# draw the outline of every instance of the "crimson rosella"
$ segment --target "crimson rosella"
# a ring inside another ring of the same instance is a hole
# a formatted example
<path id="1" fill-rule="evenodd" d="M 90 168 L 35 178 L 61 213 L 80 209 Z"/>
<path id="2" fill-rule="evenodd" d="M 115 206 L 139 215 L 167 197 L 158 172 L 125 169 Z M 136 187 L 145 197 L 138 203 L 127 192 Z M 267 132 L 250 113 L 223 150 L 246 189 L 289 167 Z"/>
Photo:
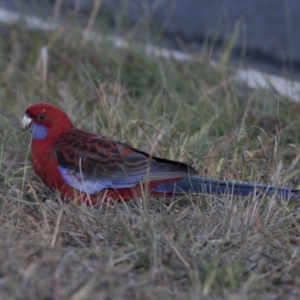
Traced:
<path id="1" fill-rule="evenodd" d="M 102 202 L 126 201 L 134 197 L 139 197 L 145 191 L 154 196 L 165 196 L 170 197 L 175 195 L 194 194 L 219 194 L 248 195 L 252 193 L 256 195 L 263 194 L 270 195 L 274 193 L 283 198 L 299 198 L 300 190 L 252 183 L 217 180 L 200 177 L 194 168 L 184 163 L 156 157 L 137 149 L 126 143 L 119 142 L 107 137 L 84 131 L 76 128 L 65 113 L 57 107 L 44 103 L 37 103 L 28 108 L 22 122 L 24 129 L 28 129 L 32 136 L 31 147 L 33 169 L 47 187 L 59 192 L 62 199 L 70 198 L 79 203 L 85 203 L 89 205 L 95 205 Z"/>

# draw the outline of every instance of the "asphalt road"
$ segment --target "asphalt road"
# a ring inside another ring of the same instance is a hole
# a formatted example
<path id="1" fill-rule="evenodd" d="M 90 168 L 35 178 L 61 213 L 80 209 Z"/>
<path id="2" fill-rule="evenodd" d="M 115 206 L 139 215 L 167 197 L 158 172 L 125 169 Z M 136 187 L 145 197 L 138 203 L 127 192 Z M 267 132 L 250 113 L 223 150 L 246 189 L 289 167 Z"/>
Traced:
<path id="1" fill-rule="evenodd" d="M 232 62 L 236 64 L 244 64 L 265 71 L 298 79 L 300 72 L 300 4 L 299 0 L 186 0 L 103 0 L 100 16 L 108 19 L 112 28 L 121 22 L 130 26 L 138 23 L 141 17 L 146 21 L 153 33 L 158 32 L 163 32 L 163 44 L 179 49 L 183 46 L 178 41 L 183 42 L 189 51 L 196 51 L 203 50 L 203 45 L 206 46 L 207 51 L 211 51 L 216 58 L 236 33 L 236 37 L 232 54 Z M 0 7 L 40 16 L 44 18 L 52 17 L 55 0 L 0 0 Z M 90 13 L 93 6 L 94 0 L 82 0 L 80 5 L 79 20 L 84 20 Z M 63 0 L 62 13 L 67 13 L 78 0 Z"/>

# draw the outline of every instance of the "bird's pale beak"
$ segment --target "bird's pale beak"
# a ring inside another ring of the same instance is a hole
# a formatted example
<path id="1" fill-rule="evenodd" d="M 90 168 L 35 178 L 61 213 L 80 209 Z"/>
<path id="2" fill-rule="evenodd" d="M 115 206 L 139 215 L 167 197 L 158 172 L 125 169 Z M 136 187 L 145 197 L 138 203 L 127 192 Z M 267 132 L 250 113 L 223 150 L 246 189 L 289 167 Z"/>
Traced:
<path id="1" fill-rule="evenodd" d="M 25 114 L 22 120 L 22 126 L 24 130 L 28 129 L 28 128 L 30 125 L 32 121 L 33 120 L 29 117 L 27 116 L 29 115 Z"/>

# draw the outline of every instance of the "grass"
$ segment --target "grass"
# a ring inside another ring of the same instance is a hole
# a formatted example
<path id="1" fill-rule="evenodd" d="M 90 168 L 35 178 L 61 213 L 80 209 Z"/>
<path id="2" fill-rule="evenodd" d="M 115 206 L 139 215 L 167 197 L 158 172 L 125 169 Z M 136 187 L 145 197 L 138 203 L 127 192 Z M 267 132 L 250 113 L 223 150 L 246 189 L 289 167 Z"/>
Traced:
<path id="1" fill-rule="evenodd" d="M 251 91 L 238 87 L 231 79 L 231 70 L 213 68 L 206 62 L 181 63 L 156 59 L 132 48 L 120 51 L 107 44 L 81 43 L 82 38 L 76 31 L 67 33 L 59 30 L 50 33 L 27 31 L 9 26 L 6 39 L 0 41 L 0 100 L 1 165 L 0 200 L 0 299 L 207 299 L 252 299 L 257 297 L 267 299 L 296 298 L 300 291 L 299 230 L 299 204 L 270 197 L 248 198 L 215 195 L 211 196 L 179 197 L 175 199 L 157 199 L 146 196 L 129 202 L 95 209 L 61 202 L 58 195 L 49 191 L 33 173 L 28 155 L 29 135 L 21 130 L 20 121 L 26 108 L 35 102 L 44 101 L 57 105 L 66 111 L 78 127 L 129 142 L 135 146 L 160 156 L 187 162 L 196 167 L 202 175 L 218 178 L 236 179 L 297 186 L 299 182 L 299 168 L 291 162 L 299 157 L 299 112 L 300 106 L 267 91 Z M 47 44 L 49 57 L 46 71 L 47 79 L 43 81 L 43 69 L 39 63 L 40 49 Z"/>

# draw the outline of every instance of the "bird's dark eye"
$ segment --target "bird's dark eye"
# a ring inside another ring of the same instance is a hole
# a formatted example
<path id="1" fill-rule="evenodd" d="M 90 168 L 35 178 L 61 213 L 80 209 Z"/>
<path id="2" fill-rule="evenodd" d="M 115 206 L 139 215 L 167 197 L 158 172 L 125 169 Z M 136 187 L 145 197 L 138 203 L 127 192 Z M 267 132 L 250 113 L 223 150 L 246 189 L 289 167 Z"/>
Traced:
<path id="1" fill-rule="evenodd" d="M 39 120 L 44 120 L 46 118 L 45 114 L 41 114 L 36 118 Z"/>

